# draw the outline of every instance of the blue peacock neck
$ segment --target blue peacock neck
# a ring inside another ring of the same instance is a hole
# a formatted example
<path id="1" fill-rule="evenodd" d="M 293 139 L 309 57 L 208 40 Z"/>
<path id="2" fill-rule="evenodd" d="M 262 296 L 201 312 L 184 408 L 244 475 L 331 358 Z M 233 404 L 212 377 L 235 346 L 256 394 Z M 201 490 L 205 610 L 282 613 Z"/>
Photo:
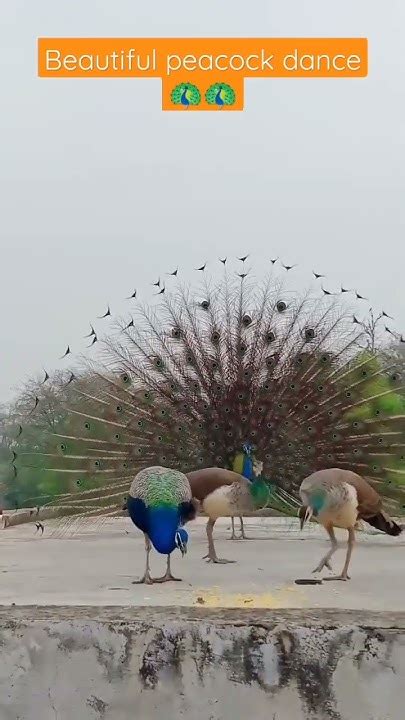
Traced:
<path id="1" fill-rule="evenodd" d="M 250 491 L 255 508 L 259 509 L 265 507 L 268 503 L 270 496 L 270 489 L 261 472 L 257 475 L 255 469 L 254 447 L 249 443 L 245 443 L 242 448 L 242 452 L 236 455 L 233 464 L 233 470 L 242 475 L 250 481 Z"/>
<path id="2" fill-rule="evenodd" d="M 175 537 L 180 525 L 180 521 L 178 509 L 164 506 L 160 507 L 149 508 L 149 537 L 156 551 L 162 554 L 170 554 L 176 547 Z"/>

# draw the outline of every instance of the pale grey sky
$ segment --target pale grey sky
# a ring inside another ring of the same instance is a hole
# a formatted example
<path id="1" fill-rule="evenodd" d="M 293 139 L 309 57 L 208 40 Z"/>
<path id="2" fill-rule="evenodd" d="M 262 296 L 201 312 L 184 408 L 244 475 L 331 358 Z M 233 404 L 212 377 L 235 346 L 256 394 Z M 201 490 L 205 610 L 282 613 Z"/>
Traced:
<path id="1" fill-rule="evenodd" d="M 0 6 L 0 69 L 1 91 L 0 135 L 0 401 L 10 398 L 13 387 L 44 366 L 52 370 L 66 346 L 85 334 L 90 320 L 135 288 L 151 293 L 150 281 L 178 264 L 190 268 L 219 255 L 253 252 L 258 266 L 279 253 L 288 262 L 300 262 L 309 277 L 312 267 L 328 273 L 328 286 L 355 285 L 378 307 L 394 314 L 397 328 L 405 331 L 404 248 L 405 147 L 404 47 L 405 7 L 403 0 L 341 0 L 337 3 L 323 0 L 172 0 L 58 0 L 14 1 Z M 36 78 L 36 37 L 47 36 L 368 36 L 370 43 L 370 74 L 365 80 L 249 80 L 246 85 L 246 110 L 242 113 L 161 113 L 160 80 L 49 80 Z"/>

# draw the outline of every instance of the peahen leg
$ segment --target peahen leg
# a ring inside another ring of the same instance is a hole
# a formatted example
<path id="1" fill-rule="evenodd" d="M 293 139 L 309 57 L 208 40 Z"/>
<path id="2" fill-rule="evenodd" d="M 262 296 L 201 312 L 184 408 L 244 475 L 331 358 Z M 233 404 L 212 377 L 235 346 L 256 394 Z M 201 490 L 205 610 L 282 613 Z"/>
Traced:
<path id="1" fill-rule="evenodd" d="M 236 534 L 235 533 L 235 527 L 234 518 L 235 517 L 231 516 L 231 521 L 232 529 L 231 540 L 236 540 L 237 538 Z"/>
<path id="2" fill-rule="evenodd" d="M 240 516 L 241 532 L 241 539 L 250 539 L 249 537 L 245 535 L 244 527 L 244 523 L 243 518 L 244 517 Z"/>
<path id="3" fill-rule="evenodd" d="M 338 544 L 335 536 L 333 526 L 325 527 L 329 535 L 331 542 L 332 546 L 330 551 L 324 556 L 317 567 L 313 571 L 313 573 L 320 572 L 325 566 L 330 570 L 332 569 L 329 561 L 338 548 Z"/>
<path id="4" fill-rule="evenodd" d="M 348 539 L 347 552 L 344 566 L 341 575 L 337 576 L 327 577 L 323 579 L 330 581 L 331 580 L 337 580 L 346 581 L 351 578 L 347 574 L 355 541 L 355 533 L 354 528 L 349 528 L 348 531 L 349 536 Z"/>
<path id="5" fill-rule="evenodd" d="M 207 562 L 212 562 L 218 564 L 224 564 L 236 562 L 232 560 L 220 559 L 217 557 L 213 539 L 213 531 L 215 520 L 209 518 L 207 524 L 206 529 L 208 541 L 208 554 L 202 559 L 208 558 Z"/>
<path id="6" fill-rule="evenodd" d="M 181 581 L 181 579 L 179 578 L 174 577 L 171 572 L 170 561 L 171 558 L 170 553 L 167 557 L 167 566 L 165 575 L 159 578 L 154 579 L 155 584 L 156 583 L 162 583 L 170 581 Z"/>
<path id="7" fill-rule="evenodd" d="M 151 548 L 151 544 L 148 536 L 144 533 L 145 542 L 146 560 L 146 564 L 144 576 L 139 580 L 133 581 L 132 584 L 152 584 L 155 582 L 152 577 L 151 579 L 150 572 L 149 557 Z"/>

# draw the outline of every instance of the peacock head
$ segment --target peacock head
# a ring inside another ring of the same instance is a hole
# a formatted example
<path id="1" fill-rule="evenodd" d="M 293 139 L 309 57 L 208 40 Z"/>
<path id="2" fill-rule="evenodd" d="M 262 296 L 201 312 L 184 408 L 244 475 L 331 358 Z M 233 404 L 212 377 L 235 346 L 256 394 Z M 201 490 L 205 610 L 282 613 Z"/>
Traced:
<path id="1" fill-rule="evenodd" d="M 187 531 L 182 528 L 181 528 L 179 529 L 178 529 L 175 535 L 175 546 L 181 551 L 183 558 L 187 551 L 188 535 Z"/>
<path id="2" fill-rule="evenodd" d="M 243 453 L 249 456 L 251 455 L 253 451 L 253 447 L 251 443 L 244 443 L 242 447 Z"/>
<path id="3" fill-rule="evenodd" d="M 313 509 L 309 506 L 303 505 L 299 508 L 298 512 L 298 516 L 300 520 L 300 529 L 302 530 L 304 526 L 305 522 L 309 521 L 311 518 L 313 514 Z"/>

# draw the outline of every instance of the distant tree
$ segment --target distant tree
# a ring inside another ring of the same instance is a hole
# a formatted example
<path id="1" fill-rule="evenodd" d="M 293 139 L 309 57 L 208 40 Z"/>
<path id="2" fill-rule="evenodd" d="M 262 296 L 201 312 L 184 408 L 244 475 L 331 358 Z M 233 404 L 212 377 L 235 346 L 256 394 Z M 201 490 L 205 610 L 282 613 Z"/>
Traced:
<path id="1" fill-rule="evenodd" d="M 102 381 L 90 373 L 79 380 L 75 380 L 75 388 L 69 381 L 70 373 L 59 372 L 45 380 L 31 379 L 26 382 L 0 421 L 1 440 L 0 469 L 0 482 L 2 489 L 3 500 L 9 508 L 14 508 L 46 504 L 59 495 L 72 490 L 71 484 L 61 480 L 58 472 L 52 470 L 53 458 L 57 454 L 60 443 L 54 435 L 58 433 L 64 434 L 68 427 L 73 428 L 74 423 L 79 424 L 79 416 L 70 411 L 79 410 L 81 397 L 77 390 L 89 393 L 99 392 Z"/>

